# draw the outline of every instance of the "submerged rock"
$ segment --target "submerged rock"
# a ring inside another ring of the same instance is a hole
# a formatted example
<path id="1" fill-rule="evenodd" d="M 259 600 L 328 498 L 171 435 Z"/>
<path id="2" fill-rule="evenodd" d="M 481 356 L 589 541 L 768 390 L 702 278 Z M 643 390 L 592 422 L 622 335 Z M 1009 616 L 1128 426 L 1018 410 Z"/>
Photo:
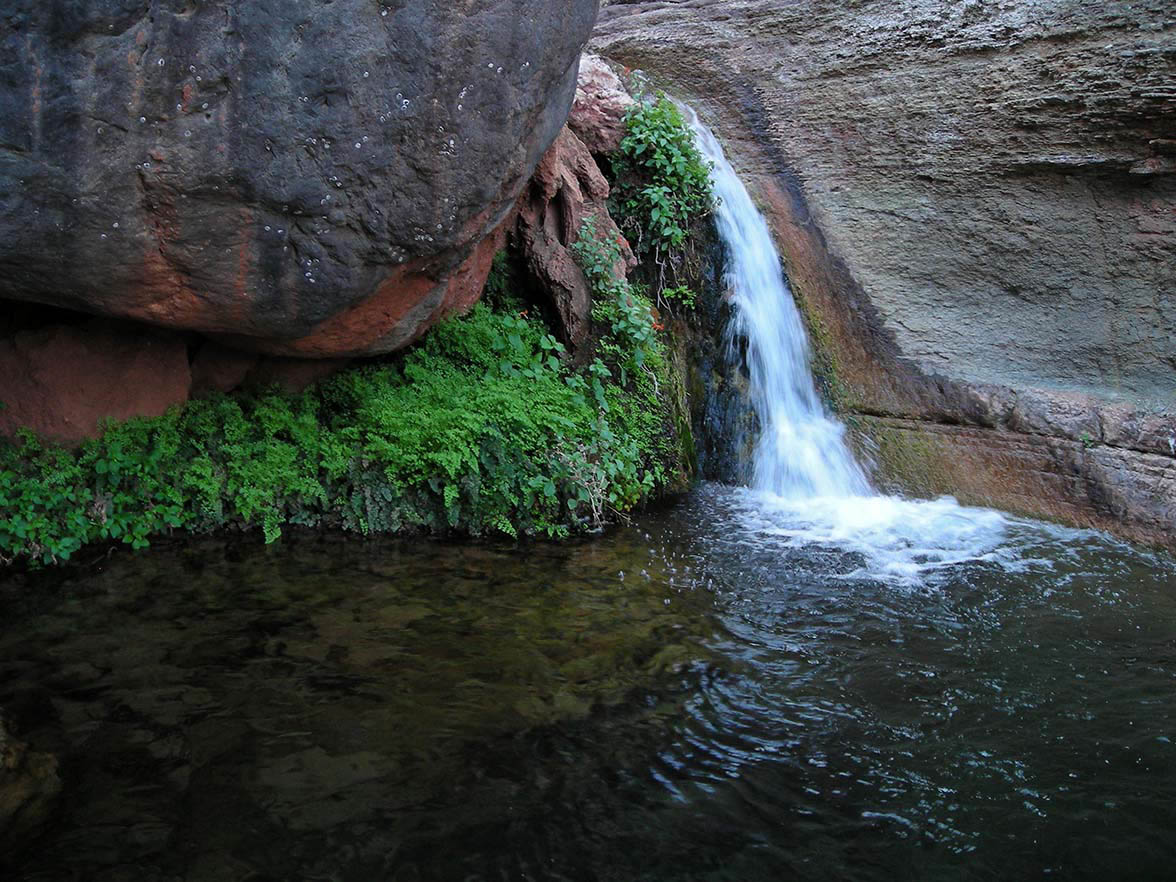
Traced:
<path id="1" fill-rule="evenodd" d="M 29 751 L 27 745 L 11 736 L 6 729 L 4 718 L 0 715 L 0 848 L 7 854 L 16 849 L 48 819 L 62 786 L 58 773 L 57 760 L 51 755 Z"/>
<path id="2" fill-rule="evenodd" d="M 563 125 L 574 95 L 578 58 L 597 13 L 597 0 L 550 4 L 536 0 L 499 0 L 474 7 L 411 0 L 385 5 L 358 0 L 302 5 L 275 0 L 178 4 L 84 0 L 63 13 L 57 4 L 15 0 L 0 13 L 0 144 L 0 296 L 220 335 L 234 346 L 296 356 L 331 357 L 392 351 L 416 338 L 444 313 L 476 299 L 490 264 L 483 241 L 502 224 L 535 166 Z"/>

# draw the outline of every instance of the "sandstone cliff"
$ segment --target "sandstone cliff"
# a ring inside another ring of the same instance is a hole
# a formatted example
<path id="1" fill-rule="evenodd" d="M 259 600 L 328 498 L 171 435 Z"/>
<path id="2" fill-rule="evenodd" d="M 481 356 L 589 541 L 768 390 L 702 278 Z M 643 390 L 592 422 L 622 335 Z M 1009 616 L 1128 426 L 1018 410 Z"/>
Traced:
<path id="1" fill-rule="evenodd" d="M 954 492 L 967 500 L 1075 522 L 1120 527 L 1136 537 L 1171 542 L 1176 534 L 1176 140 L 1176 18 L 1170 3 L 984 3 L 977 0 L 913 0 L 853 3 L 690 0 L 613 4 L 602 10 L 593 46 L 608 57 L 650 73 L 656 83 L 693 102 L 724 140 L 768 213 L 818 345 L 830 355 L 832 389 L 875 445 L 882 479 L 926 492 Z"/>

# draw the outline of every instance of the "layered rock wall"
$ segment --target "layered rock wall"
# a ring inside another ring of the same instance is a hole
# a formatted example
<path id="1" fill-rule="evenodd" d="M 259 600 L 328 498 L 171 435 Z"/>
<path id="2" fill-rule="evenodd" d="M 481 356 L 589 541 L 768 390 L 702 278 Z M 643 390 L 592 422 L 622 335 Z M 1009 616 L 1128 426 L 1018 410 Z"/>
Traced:
<path id="1" fill-rule="evenodd" d="M 884 483 L 1073 522 L 1113 527 L 1136 538 L 1176 544 L 1176 105 L 1176 14 L 1169 3 L 982 3 L 977 0 L 838 3 L 692 0 L 617 4 L 603 9 L 593 47 L 692 102 L 720 136 L 769 217 L 817 346 L 828 354 L 827 386 L 860 428 Z M 899 455 L 921 438 L 925 455 Z"/>

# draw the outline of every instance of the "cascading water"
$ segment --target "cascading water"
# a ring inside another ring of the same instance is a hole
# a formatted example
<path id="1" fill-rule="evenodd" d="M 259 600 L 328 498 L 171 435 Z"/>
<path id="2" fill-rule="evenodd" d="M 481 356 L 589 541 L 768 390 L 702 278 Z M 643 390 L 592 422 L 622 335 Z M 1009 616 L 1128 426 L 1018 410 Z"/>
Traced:
<path id="1" fill-rule="evenodd" d="M 714 134 L 693 116 L 691 122 L 701 152 L 713 164 L 712 181 L 719 204 L 716 221 L 729 255 L 725 280 L 734 297 L 735 319 L 728 332 L 731 351 L 739 338 L 746 338 L 751 397 L 762 429 L 754 455 L 753 488 L 791 499 L 869 494 L 869 483 L 847 447 L 844 427 L 826 413 L 812 381 L 807 339 L 768 228 L 724 154 Z"/>
<path id="2" fill-rule="evenodd" d="M 904 584 L 920 584 L 929 575 L 961 563 L 981 560 L 1018 568 L 1026 564 L 1021 541 L 1009 542 L 1011 530 L 1023 531 L 1027 524 L 990 510 L 964 507 L 948 496 L 926 502 L 876 494 L 847 446 L 844 426 L 828 414 L 818 396 L 811 377 L 807 339 L 766 223 L 711 132 L 690 108 L 683 108 L 704 157 L 712 163 L 712 182 L 720 203 L 716 213 L 717 228 L 729 254 L 725 280 L 734 300 L 735 317 L 729 330 L 729 351 L 738 353 L 740 340 L 745 340 L 751 402 L 760 421 L 761 433 L 754 451 L 752 490 L 742 516 L 756 536 L 772 536 L 793 547 L 818 544 L 856 555 L 861 564 L 852 573 Z"/>

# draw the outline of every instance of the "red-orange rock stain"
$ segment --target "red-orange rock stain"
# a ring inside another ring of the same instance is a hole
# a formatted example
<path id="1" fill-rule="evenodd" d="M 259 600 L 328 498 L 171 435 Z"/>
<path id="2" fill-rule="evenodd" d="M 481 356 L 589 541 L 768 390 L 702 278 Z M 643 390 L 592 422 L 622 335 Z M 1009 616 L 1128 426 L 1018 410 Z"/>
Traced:
<path id="1" fill-rule="evenodd" d="M 423 270 L 421 261 L 401 266 L 379 286 L 374 293 L 357 306 L 322 323 L 306 337 L 294 341 L 281 348 L 286 354 L 310 357 L 322 357 L 363 351 L 393 332 L 407 313 L 435 290 L 439 282 Z"/>
<path id="2" fill-rule="evenodd" d="M 487 209 L 463 227 L 462 234 L 481 239 L 479 243 L 459 266 L 447 274 L 431 272 L 426 260 L 412 261 L 397 268 L 371 295 L 356 306 L 323 322 L 308 335 L 281 347 L 284 354 L 308 357 L 326 357 L 382 350 L 381 341 L 404 330 L 400 326 L 409 312 L 444 286 L 439 305 L 427 315 L 419 317 L 401 346 L 415 341 L 443 317 L 468 311 L 480 298 L 495 255 L 505 242 L 507 232 L 513 225 L 515 215 L 512 210 L 488 235 L 480 236 L 492 216 Z M 446 280 L 437 280 L 436 275 L 448 276 Z"/>
<path id="3" fill-rule="evenodd" d="M 147 219 L 153 236 L 145 249 L 126 315 L 154 324 L 175 327 L 189 327 L 214 332 L 249 326 L 250 312 L 248 295 L 242 293 L 248 284 L 250 261 L 252 212 L 244 207 L 233 213 L 225 221 L 239 233 L 228 247 L 236 251 L 238 266 L 234 289 L 239 296 L 230 307 L 222 303 L 215 307 L 193 286 L 187 272 L 168 259 L 168 253 L 186 240 L 180 228 L 180 219 L 173 201 L 163 200 L 157 204 Z"/>

